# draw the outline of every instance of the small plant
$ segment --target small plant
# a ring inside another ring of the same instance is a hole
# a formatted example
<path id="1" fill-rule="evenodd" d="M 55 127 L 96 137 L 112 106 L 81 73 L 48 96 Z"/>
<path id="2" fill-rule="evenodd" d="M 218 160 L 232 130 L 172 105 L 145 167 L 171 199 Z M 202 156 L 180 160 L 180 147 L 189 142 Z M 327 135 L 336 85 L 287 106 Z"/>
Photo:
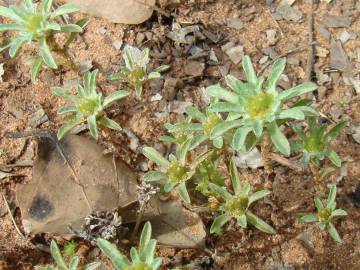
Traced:
<path id="1" fill-rule="evenodd" d="M 213 153 L 206 159 L 199 164 L 197 173 L 196 173 L 195 177 L 198 181 L 195 189 L 201 193 L 205 196 L 211 196 L 215 195 L 213 191 L 209 188 L 209 183 L 213 183 L 219 186 L 225 186 L 225 179 L 222 175 L 219 169 L 220 158 L 221 152 L 219 151 L 213 151 Z"/>
<path id="2" fill-rule="evenodd" d="M 266 233 L 273 234 L 277 233 L 273 228 L 251 212 L 249 209 L 252 203 L 270 194 L 270 191 L 266 190 L 261 190 L 254 193 L 251 192 L 251 186 L 248 184 L 241 185 L 238 171 L 233 158 L 230 163 L 230 173 L 234 195 L 230 194 L 225 188 L 209 182 L 209 186 L 224 202 L 219 205 L 218 210 L 224 213 L 215 218 L 210 229 L 210 233 L 221 234 L 221 230 L 222 226 L 233 218 L 237 219 L 237 224 L 245 229 L 248 223 L 254 226 L 258 229 Z"/>
<path id="3" fill-rule="evenodd" d="M 98 125 L 115 130 L 121 130 L 120 125 L 105 116 L 103 110 L 111 103 L 129 95 L 129 92 L 120 90 L 115 92 L 104 98 L 103 99 L 102 94 L 96 91 L 96 83 L 98 70 L 94 70 L 94 71 L 86 73 L 83 80 L 83 86 L 79 84 L 76 88 L 78 95 L 73 95 L 67 91 L 59 87 L 54 87 L 53 92 L 58 96 L 66 100 L 70 105 L 59 109 L 58 114 L 61 115 L 69 115 L 66 119 L 67 123 L 60 127 L 57 134 L 59 140 L 62 138 L 76 126 L 86 121 L 91 135 L 96 139 L 98 139 Z"/>
<path id="4" fill-rule="evenodd" d="M 172 124 L 168 123 L 165 126 L 168 132 L 174 135 L 174 137 L 164 136 L 163 135 L 162 140 L 166 141 L 181 144 L 187 140 L 191 140 L 190 149 L 191 150 L 207 140 L 210 139 L 212 132 L 216 126 L 223 122 L 224 122 L 220 114 L 219 113 L 209 112 L 203 113 L 199 111 L 199 109 L 193 106 L 188 106 L 185 110 L 188 117 L 183 123 Z M 223 147 L 224 141 L 224 136 L 219 136 L 215 138 L 211 138 L 212 142 L 215 147 L 219 149 Z"/>
<path id="5" fill-rule="evenodd" d="M 88 270 L 93 270 L 97 268 L 102 264 L 98 262 L 95 262 L 88 264 L 83 268 L 78 268 L 79 262 L 80 261 L 78 256 L 74 256 L 69 260 L 69 264 L 67 265 L 61 254 L 60 250 L 58 246 L 54 240 L 52 240 L 51 243 L 50 248 L 51 254 L 56 263 L 56 266 L 49 265 L 45 266 L 35 266 L 35 270 L 75 270 L 79 269 Z"/>
<path id="6" fill-rule="evenodd" d="M 131 45 L 126 45 L 124 49 L 123 58 L 125 61 L 125 66 L 121 67 L 120 71 L 110 76 L 108 79 L 112 81 L 117 80 L 125 81 L 131 85 L 135 90 L 137 96 L 141 96 L 144 84 L 149 80 L 156 79 L 162 76 L 160 73 L 167 70 L 170 66 L 163 65 L 155 69 L 149 73 L 147 69 L 147 66 L 150 60 L 149 55 L 149 50 L 150 49 L 146 48 L 142 51 L 135 47 L 129 46 Z"/>
<path id="7" fill-rule="evenodd" d="M 320 229 L 322 230 L 326 230 L 330 235 L 336 242 L 341 243 L 342 241 L 335 227 L 331 221 L 336 217 L 347 216 L 347 212 L 341 209 L 336 209 L 336 185 L 332 185 L 330 189 L 326 204 L 325 206 L 319 197 L 315 197 L 314 201 L 317 209 L 317 214 L 299 214 L 301 221 L 305 223 L 310 223 L 317 222 Z"/>
<path id="8" fill-rule="evenodd" d="M 78 246 L 76 242 L 77 241 L 72 240 L 72 241 L 65 245 L 63 251 L 64 255 L 68 257 L 69 257 L 73 256 Z"/>
<path id="9" fill-rule="evenodd" d="M 285 67 L 285 59 L 280 59 L 275 62 L 266 81 L 264 77 L 257 77 L 249 56 L 245 56 L 242 63 L 247 80 L 246 84 L 230 75 L 226 76 L 226 82 L 228 86 L 232 91 L 227 90 L 218 85 L 214 85 L 207 88 L 208 95 L 221 100 L 210 105 L 208 109 L 209 111 L 218 113 L 223 112 L 228 113 L 227 121 L 222 122 L 215 127 L 212 132 L 210 138 L 215 139 L 229 130 L 236 128 L 232 140 L 231 145 L 234 149 L 249 152 L 260 140 L 264 159 L 268 159 L 269 146 L 268 145 L 272 143 L 278 151 L 287 156 L 290 156 L 290 145 L 287 139 L 278 126 L 283 124 L 290 119 L 304 120 L 306 116 L 314 116 L 319 115 L 315 110 L 308 106 L 297 105 L 289 108 L 284 107 L 284 103 L 303 94 L 313 91 L 318 87 L 312 83 L 304 83 L 295 87 L 286 90 L 279 93 L 276 88 L 279 79 Z"/>
<path id="10" fill-rule="evenodd" d="M 156 270 L 160 268 L 162 261 L 162 257 L 155 257 L 155 250 L 157 241 L 155 239 L 151 239 L 152 228 L 151 227 L 151 223 L 147 222 L 144 226 L 141 234 L 139 246 L 138 250 L 134 247 L 130 248 L 130 252 L 131 262 L 122 254 L 118 251 L 117 247 L 106 240 L 102 239 L 97 239 L 97 245 L 106 256 L 111 260 L 114 267 L 118 270 Z"/>
<path id="11" fill-rule="evenodd" d="M 37 4 L 32 2 L 32 0 L 24 0 L 22 5 L 19 7 L 13 5 L 8 8 L 0 5 L 0 16 L 3 16 L 13 21 L 13 24 L 0 24 L 0 31 L 15 31 L 19 33 L 17 37 L 13 39 L 4 47 L 0 49 L 0 51 L 9 48 L 9 54 L 11 58 L 15 57 L 24 43 L 37 42 L 39 49 L 39 57 L 36 58 L 32 66 L 32 79 L 34 81 L 43 64 L 49 68 L 56 69 L 58 65 L 52 54 L 52 50 L 60 50 L 53 37 L 57 33 L 78 33 L 83 31 L 82 27 L 77 24 L 69 24 L 61 25 L 56 20 L 59 16 L 70 13 L 76 12 L 79 10 L 74 4 L 66 4 L 59 7 L 54 11 L 51 10 L 52 6 L 52 0 L 46 0 L 42 1 L 41 11 Z"/>
<path id="12" fill-rule="evenodd" d="M 175 189 L 183 201 L 190 203 L 190 197 L 187 190 L 186 182 L 192 178 L 196 172 L 196 169 L 199 163 L 206 159 L 209 154 L 210 153 L 206 153 L 200 156 L 196 161 L 192 163 L 188 163 L 187 156 L 190 144 L 189 140 L 185 144 L 180 146 L 177 150 L 175 155 L 171 154 L 169 157 L 169 160 L 165 159 L 158 151 L 153 148 L 149 147 L 143 147 L 143 154 L 149 159 L 154 162 L 160 167 L 160 171 L 152 171 L 148 172 L 143 176 L 143 180 L 146 182 L 167 181 L 163 186 L 164 192 L 169 192 L 174 189 Z"/>
<path id="13" fill-rule="evenodd" d="M 327 132 L 328 127 L 326 124 L 318 125 L 314 117 L 310 117 L 308 120 L 308 128 L 309 128 L 307 132 L 303 131 L 298 125 L 294 125 L 293 129 L 296 133 L 301 139 L 294 142 L 294 148 L 296 151 L 303 152 L 302 162 L 304 166 L 307 166 L 310 161 L 317 166 L 319 166 L 321 161 L 325 159 L 326 157 L 330 159 L 333 164 L 337 167 L 341 167 L 342 162 L 340 158 L 336 152 L 328 148 L 330 142 L 336 138 L 347 123 L 341 122 L 337 124 L 328 131 Z"/>

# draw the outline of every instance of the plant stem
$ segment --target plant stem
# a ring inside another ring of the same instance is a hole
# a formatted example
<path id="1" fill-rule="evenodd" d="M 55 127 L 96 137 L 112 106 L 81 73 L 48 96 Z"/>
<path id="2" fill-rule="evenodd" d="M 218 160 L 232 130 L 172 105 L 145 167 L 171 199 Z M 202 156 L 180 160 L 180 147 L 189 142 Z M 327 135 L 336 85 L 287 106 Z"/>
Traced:
<path id="1" fill-rule="evenodd" d="M 261 147 L 261 156 L 264 164 L 264 168 L 266 173 L 269 174 L 272 172 L 272 167 L 271 148 L 272 144 L 270 136 L 268 132 L 265 132 L 261 142 L 260 149 Z"/>

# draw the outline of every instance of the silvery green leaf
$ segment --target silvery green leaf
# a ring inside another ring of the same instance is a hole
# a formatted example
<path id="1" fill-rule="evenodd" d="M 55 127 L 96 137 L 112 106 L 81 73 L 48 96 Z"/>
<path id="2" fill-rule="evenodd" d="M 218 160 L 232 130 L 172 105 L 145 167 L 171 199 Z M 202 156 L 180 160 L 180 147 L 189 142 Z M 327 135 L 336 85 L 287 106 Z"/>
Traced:
<path id="1" fill-rule="evenodd" d="M 70 260 L 69 267 L 68 269 L 71 270 L 77 270 L 77 269 L 79 262 L 79 257 L 77 256 L 75 256 Z"/>
<path id="2" fill-rule="evenodd" d="M 94 262 L 87 264 L 84 268 L 84 270 L 94 270 L 100 266 L 102 264 L 99 262 Z"/>
<path id="3" fill-rule="evenodd" d="M 138 97 L 141 96 L 143 90 L 143 86 L 141 85 L 137 85 L 136 87 L 135 85 L 135 90 L 136 94 Z"/>
<path id="4" fill-rule="evenodd" d="M 238 104 L 235 104 L 227 102 L 216 102 L 218 103 L 211 104 L 209 105 L 208 110 L 211 112 L 233 112 L 242 114 L 244 111 L 243 107 Z"/>
<path id="5" fill-rule="evenodd" d="M 162 180 L 166 180 L 168 178 L 167 175 L 161 172 L 154 171 L 150 171 L 150 172 L 145 173 L 143 177 L 143 181 L 148 182 L 153 182 Z"/>
<path id="6" fill-rule="evenodd" d="M 310 162 L 311 156 L 306 150 L 303 154 L 301 161 L 304 167 L 308 166 L 309 162 Z"/>
<path id="7" fill-rule="evenodd" d="M 219 136 L 220 137 L 217 137 L 213 139 L 212 138 L 213 145 L 215 148 L 220 149 L 223 147 L 223 137 Z"/>
<path id="8" fill-rule="evenodd" d="M 156 258 L 155 258 L 151 264 L 151 266 L 150 264 L 151 269 L 156 270 L 158 270 L 160 267 L 162 263 L 162 258 L 158 258 L 160 257 Z"/>
<path id="9" fill-rule="evenodd" d="M 43 62 L 43 61 L 41 57 L 37 57 L 34 62 L 32 66 L 31 73 L 31 79 L 34 83 L 35 82 L 38 75 L 41 69 Z"/>
<path id="10" fill-rule="evenodd" d="M 242 126 L 235 131 L 231 144 L 233 148 L 238 150 L 242 148 L 248 135 L 252 130 L 252 128 L 247 126 Z"/>
<path id="11" fill-rule="evenodd" d="M 190 197 L 189 195 L 186 187 L 186 183 L 184 182 L 181 183 L 177 186 L 175 188 L 181 199 L 185 202 L 189 204 L 191 203 Z"/>
<path id="12" fill-rule="evenodd" d="M 254 133 L 257 138 L 260 138 L 262 136 L 263 130 L 263 121 L 259 120 L 253 120 L 252 123 Z"/>
<path id="13" fill-rule="evenodd" d="M 161 74 L 158 72 L 153 72 L 155 71 L 151 72 L 148 76 L 148 80 L 157 79 L 161 77 Z"/>
<path id="14" fill-rule="evenodd" d="M 185 108 L 185 112 L 191 117 L 194 119 L 198 120 L 200 122 L 206 121 L 206 115 L 199 111 L 199 109 L 193 106 L 189 106 Z"/>
<path id="15" fill-rule="evenodd" d="M 304 140 L 306 138 L 306 134 L 305 133 L 301 128 L 299 125 L 293 125 L 292 128 L 296 134 L 302 138 Z"/>
<path id="16" fill-rule="evenodd" d="M 240 178 L 237 166 L 236 167 L 236 162 L 234 157 L 233 156 L 230 162 L 230 173 L 232 184 L 232 185 L 235 195 L 239 195 L 241 191 L 241 187 Z"/>
<path id="17" fill-rule="evenodd" d="M 254 193 L 249 196 L 249 203 L 248 203 L 249 205 L 258 200 L 263 198 L 267 196 L 271 193 L 269 190 L 262 190 L 258 191 Z"/>
<path id="18" fill-rule="evenodd" d="M 79 7 L 76 5 L 72 4 L 68 3 L 70 4 L 65 4 L 59 7 L 51 14 L 51 18 L 53 18 L 67 14 L 77 12 L 79 11 Z"/>
<path id="19" fill-rule="evenodd" d="M 235 92 L 240 95 L 245 93 L 247 90 L 246 84 L 244 84 L 244 83 L 233 76 L 231 75 L 227 75 L 226 77 L 225 75 L 225 80 L 228 87 L 229 87 Z"/>
<path id="20" fill-rule="evenodd" d="M 52 4 L 52 0 L 43 0 L 42 3 L 42 16 L 44 17 L 48 16 L 47 15 L 51 10 Z"/>
<path id="21" fill-rule="evenodd" d="M 315 117 L 319 115 L 319 114 L 316 110 L 311 107 L 307 106 L 298 106 L 295 108 L 297 108 L 301 109 L 305 116 L 310 117 Z"/>
<path id="22" fill-rule="evenodd" d="M 300 220 L 305 223 L 309 223 L 316 222 L 317 220 L 317 216 L 313 214 L 307 214 L 302 216 L 301 215 Z"/>
<path id="23" fill-rule="evenodd" d="M 325 135 L 325 142 L 326 144 L 330 142 L 336 138 L 344 127 L 346 126 L 346 122 L 341 122 L 337 124 Z"/>
<path id="24" fill-rule="evenodd" d="M 15 56 L 18 52 L 21 47 L 27 40 L 21 37 L 19 37 L 14 39 L 13 39 L 10 44 L 9 54 L 11 58 L 15 57 Z"/>
<path id="25" fill-rule="evenodd" d="M 69 33 L 79 33 L 83 32 L 83 28 L 76 24 L 68 24 L 64 25 L 61 25 L 60 29 L 59 30 L 60 32 Z"/>
<path id="26" fill-rule="evenodd" d="M 286 59 L 284 58 L 278 58 L 280 59 L 276 60 L 272 67 L 270 71 L 270 74 L 267 79 L 266 84 L 266 88 L 267 92 L 273 95 L 277 95 L 276 86 L 279 79 L 285 68 L 286 63 Z"/>
<path id="27" fill-rule="evenodd" d="M 24 19 L 15 13 L 12 9 L 2 6 L 0 6 L 0 16 L 5 17 L 12 20 L 16 22 L 20 22 L 24 23 Z"/>
<path id="28" fill-rule="evenodd" d="M 109 118 L 104 116 L 102 116 L 98 118 L 97 121 L 101 126 L 114 130 L 121 131 L 122 129 L 120 125 L 116 122 Z"/>
<path id="29" fill-rule="evenodd" d="M 123 255 L 118 251 L 116 246 L 112 244 L 108 241 L 104 239 L 99 238 L 97 241 L 97 245 L 105 256 L 106 256 L 111 260 L 114 267 L 118 270 L 122 270 L 129 266 L 130 265 L 128 261 L 124 255 Z"/>
<path id="30" fill-rule="evenodd" d="M 227 90 L 223 88 L 219 85 L 213 85 L 206 88 L 207 92 L 207 93 L 210 97 L 219 98 L 220 100 L 224 100 L 230 103 L 235 104 L 239 104 L 239 99 L 237 95 L 237 94 L 234 93 Z"/>
<path id="31" fill-rule="evenodd" d="M 314 199 L 315 205 L 317 209 L 317 211 L 319 211 L 324 208 L 324 206 L 320 198 L 319 197 L 315 197 Z"/>
<path id="32" fill-rule="evenodd" d="M 247 228 L 247 218 L 245 214 L 242 215 L 237 217 L 237 224 L 243 228 Z"/>
<path id="33" fill-rule="evenodd" d="M 306 93 L 311 92 L 317 89 L 319 87 L 315 84 L 310 82 L 307 82 L 302 84 L 286 90 L 280 93 L 277 97 L 279 100 L 284 101 L 288 100 L 295 97 L 300 96 Z"/>
<path id="34" fill-rule="evenodd" d="M 139 243 L 139 255 L 142 261 L 146 260 L 144 254 L 147 247 L 151 238 L 152 230 L 150 221 L 146 222 L 142 230 Z"/>
<path id="35" fill-rule="evenodd" d="M 67 269 L 67 267 L 62 257 L 60 250 L 58 246 L 54 240 L 52 240 L 50 246 L 50 248 L 51 254 L 53 258 L 57 264 L 57 266 L 58 266 L 64 269 Z"/>
<path id="36" fill-rule="evenodd" d="M 242 188 L 240 194 L 244 196 L 248 196 L 251 190 L 251 186 L 250 184 L 246 182 Z"/>
<path id="37" fill-rule="evenodd" d="M 173 137 L 167 135 L 163 135 L 159 137 L 159 141 L 160 140 L 164 142 L 171 143 L 177 143 L 176 139 Z"/>
<path id="38" fill-rule="evenodd" d="M 64 114 L 77 112 L 77 108 L 74 106 L 65 106 L 67 107 L 62 107 L 58 110 L 57 114 L 62 115 Z"/>
<path id="39" fill-rule="evenodd" d="M 174 189 L 176 185 L 175 183 L 169 182 L 165 184 L 164 184 L 163 188 L 166 193 L 167 193 Z"/>
<path id="40" fill-rule="evenodd" d="M 149 265 L 151 264 L 154 258 L 156 248 L 156 244 L 158 242 L 154 239 L 151 239 L 148 244 L 143 254 L 140 254 L 144 257 L 141 257 L 146 264 Z"/>
<path id="41" fill-rule="evenodd" d="M 242 120 L 235 120 L 231 121 L 224 121 L 219 124 L 213 129 L 211 134 L 210 139 L 213 139 L 218 137 L 222 135 L 226 132 L 231 129 L 239 126 L 243 124 Z"/>
<path id="42" fill-rule="evenodd" d="M 184 166 L 186 164 L 187 160 L 187 154 L 190 148 L 191 142 L 191 140 L 186 140 L 180 147 L 178 153 L 178 160 L 180 163 L 180 164 Z"/>
<path id="43" fill-rule="evenodd" d="M 128 91 L 120 90 L 115 92 L 114 92 L 109 95 L 104 99 L 103 106 L 104 107 L 108 106 L 110 103 L 123 98 L 129 95 L 130 93 Z"/>
<path id="44" fill-rule="evenodd" d="M 247 211 L 246 214 L 248 223 L 249 223 L 261 231 L 262 231 L 269 234 L 276 234 L 276 232 L 273 228 L 273 227 L 269 225 L 261 219 L 249 211 Z"/>
<path id="45" fill-rule="evenodd" d="M 332 238 L 337 242 L 340 243 L 342 243 L 342 241 L 336 229 L 332 223 L 330 221 L 327 226 L 327 230 Z"/>
<path id="46" fill-rule="evenodd" d="M 59 129 L 57 133 L 57 137 L 59 141 L 60 140 L 76 126 L 78 125 L 78 122 L 74 122 L 76 121 L 72 122 L 71 122 L 63 124 Z"/>
<path id="47" fill-rule="evenodd" d="M 208 139 L 209 138 L 205 135 L 195 135 L 194 137 L 190 139 L 191 141 L 190 146 L 189 144 L 189 149 L 190 151 L 194 149 L 200 145 L 202 143 Z"/>
<path id="48" fill-rule="evenodd" d="M 249 82 L 255 85 L 257 82 L 257 77 L 253 66 L 250 57 L 247 55 L 245 55 L 243 59 L 242 63 L 246 78 L 247 78 L 248 82 Z"/>
<path id="49" fill-rule="evenodd" d="M 329 207 L 331 203 L 334 203 L 336 198 L 336 194 L 337 190 L 336 185 L 332 185 L 330 188 L 329 194 L 327 200 L 327 207 Z"/>
<path id="50" fill-rule="evenodd" d="M 348 215 L 346 211 L 342 209 L 336 209 L 332 212 L 331 217 L 343 216 L 347 216 Z"/>
<path id="51" fill-rule="evenodd" d="M 341 167 L 342 161 L 341 159 L 336 152 L 332 150 L 328 150 L 327 157 L 328 155 L 328 157 L 335 166 L 340 167 Z"/>
<path id="52" fill-rule="evenodd" d="M 241 113 L 229 112 L 226 118 L 226 121 L 231 121 L 236 120 L 242 117 L 242 114 Z"/>
<path id="53" fill-rule="evenodd" d="M 327 225 L 324 223 L 319 223 L 318 225 L 320 229 L 321 231 L 322 229 L 322 231 L 326 229 Z"/>
<path id="54" fill-rule="evenodd" d="M 227 214 L 223 214 L 215 218 L 211 226 L 210 231 L 211 234 L 215 234 L 219 235 L 221 233 L 221 229 L 224 224 L 228 222 L 231 218 L 232 217 Z"/>
<path id="55" fill-rule="evenodd" d="M 278 116 L 278 119 L 289 119 L 304 120 L 305 118 L 305 116 L 302 110 L 298 107 L 293 107 L 295 108 L 292 108 L 284 110 L 281 111 Z"/>
<path id="56" fill-rule="evenodd" d="M 0 32 L 7 31 L 22 31 L 24 27 L 19 24 L 0 24 Z"/>
<path id="57" fill-rule="evenodd" d="M 169 167 L 170 164 L 169 161 L 164 158 L 158 151 L 153 148 L 149 147 L 144 147 L 143 150 L 143 154 L 149 159 L 154 162 L 158 165 L 165 169 Z"/>
<path id="58" fill-rule="evenodd" d="M 89 130 L 92 137 L 96 140 L 98 140 L 98 132 L 96 120 L 96 116 L 94 115 L 92 115 L 87 118 L 87 119 Z"/>
<path id="59" fill-rule="evenodd" d="M 55 61 L 47 44 L 45 39 L 41 39 L 39 43 L 40 53 L 40 54 L 43 59 L 44 63 L 49 67 L 55 69 L 57 68 L 57 65 Z"/>
<path id="60" fill-rule="evenodd" d="M 153 70 L 153 72 L 157 72 L 160 73 L 165 71 L 169 69 L 171 67 L 168 65 L 162 65 L 158 67 Z"/>
<path id="61" fill-rule="evenodd" d="M 287 139 L 275 122 L 271 122 L 270 124 L 269 122 L 268 128 L 272 142 L 273 142 L 276 149 L 286 156 L 289 156 L 290 154 L 290 145 Z"/>
<path id="62" fill-rule="evenodd" d="M 51 22 L 47 24 L 46 27 L 47 30 L 59 31 L 61 30 L 61 26 L 57 23 L 55 22 Z"/>
<path id="63" fill-rule="evenodd" d="M 232 195 L 227 191 L 225 187 L 221 187 L 215 184 L 211 183 L 209 183 L 209 186 L 211 190 L 215 192 L 219 195 L 225 199 L 229 199 L 232 198 Z"/>

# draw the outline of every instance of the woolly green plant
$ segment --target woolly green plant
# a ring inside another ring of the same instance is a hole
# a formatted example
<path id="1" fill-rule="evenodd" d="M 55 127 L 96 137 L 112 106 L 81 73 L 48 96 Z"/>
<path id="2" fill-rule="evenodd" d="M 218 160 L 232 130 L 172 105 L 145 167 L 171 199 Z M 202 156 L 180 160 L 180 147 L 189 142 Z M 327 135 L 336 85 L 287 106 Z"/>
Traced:
<path id="1" fill-rule="evenodd" d="M 34 42 L 38 45 L 39 51 L 39 55 L 33 63 L 31 74 L 32 80 L 35 80 L 38 73 L 43 65 L 53 69 L 58 68 L 58 64 L 53 56 L 52 51 L 55 44 L 54 43 L 53 35 L 57 33 L 78 33 L 83 31 L 82 27 L 77 24 L 61 24 L 57 19 L 59 16 L 79 11 L 78 7 L 72 4 L 65 4 L 52 11 L 52 0 L 43 0 L 42 3 L 41 8 L 38 8 L 38 4 L 32 2 L 32 0 L 24 0 L 20 6 L 15 6 L 13 5 L 8 8 L 0 5 L 0 15 L 14 21 L 10 24 L 0 24 L 0 31 L 13 31 L 18 32 L 18 36 L 14 38 L 6 45 L 0 49 L 0 51 L 9 48 L 9 54 L 11 58 L 15 57 L 23 44 Z"/>
<path id="2" fill-rule="evenodd" d="M 333 218 L 347 216 L 347 212 L 342 209 L 336 209 L 336 185 L 332 185 L 330 189 L 328 197 L 325 206 L 319 197 L 315 197 L 314 201 L 317 210 L 317 214 L 299 214 L 301 221 L 305 223 L 312 223 L 316 222 L 321 230 L 326 230 L 330 235 L 336 242 L 341 243 L 342 241 L 335 227 L 332 222 Z"/>
<path id="3" fill-rule="evenodd" d="M 150 80 L 156 79 L 161 77 L 160 73 L 167 70 L 170 66 L 164 65 L 160 66 L 149 73 L 148 69 L 148 65 L 150 60 L 149 54 L 149 50 L 150 49 L 146 48 L 142 51 L 135 47 L 129 46 L 131 45 L 126 45 L 124 49 L 123 58 L 125 61 L 125 66 L 121 67 L 120 71 L 110 76 L 109 80 L 113 81 L 118 80 L 124 81 L 130 84 L 135 90 L 137 96 L 141 96 L 144 84 Z"/>
<path id="4" fill-rule="evenodd" d="M 98 268 L 101 264 L 102 263 L 96 262 L 90 263 L 85 266 L 86 267 L 80 268 L 78 267 L 79 265 L 80 260 L 78 256 L 74 256 L 70 259 L 68 264 L 66 263 L 61 254 L 60 250 L 58 246 L 54 240 L 52 240 L 51 243 L 50 248 L 51 254 L 56 263 L 56 266 L 49 265 L 45 266 L 35 266 L 35 270 L 88 270 L 94 270 Z"/>
<path id="5" fill-rule="evenodd" d="M 94 70 L 94 71 L 86 73 L 83 79 L 83 85 L 78 85 L 76 88 L 78 95 L 74 95 L 67 91 L 59 87 L 54 87 L 53 92 L 58 96 L 66 100 L 69 104 L 69 105 L 58 110 L 58 114 L 67 116 L 65 125 L 61 126 L 57 134 L 59 140 L 74 128 L 83 122 L 87 122 L 90 133 L 95 139 L 98 139 L 98 126 L 100 126 L 111 129 L 121 131 L 121 128 L 119 124 L 105 116 L 104 109 L 112 103 L 129 95 L 129 92 L 121 90 L 112 93 L 103 99 L 102 94 L 96 91 L 96 83 L 98 70 Z"/>
<path id="6" fill-rule="evenodd" d="M 345 122 L 341 122 L 332 127 L 329 131 L 328 129 L 328 125 L 324 124 L 320 125 L 316 123 L 316 118 L 310 117 L 308 120 L 308 130 L 306 131 L 302 130 L 298 125 L 294 125 L 293 129 L 300 138 L 302 140 L 297 140 L 293 142 L 293 150 L 303 153 L 302 161 L 303 165 L 307 166 L 310 161 L 319 167 L 321 161 L 327 158 L 337 167 L 341 167 L 342 162 L 340 158 L 337 153 L 329 148 L 329 144 L 337 137 L 346 124 Z"/>
<path id="7" fill-rule="evenodd" d="M 104 239 L 98 239 L 97 244 L 100 249 L 111 261 L 116 270 L 156 270 L 160 268 L 162 261 L 162 257 L 155 257 L 155 252 L 157 240 L 151 238 L 152 229 L 151 227 L 151 223 L 147 222 L 144 227 L 142 231 L 139 244 L 139 248 L 131 247 L 130 253 L 131 261 L 127 259 L 125 255 L 118 251 L 117 247 L 113 244 Z"/>
<path id="8" fill-rule="evenodd" d="M 221 234 L 221 228 L 229 221 L 234 218 L 236 219 L 238 225 L 244 228 L 249 224 L 266 233 L 275 234 L 275 230 L 269 225 L 250 211 L 249 208 L 254 202 L 265 197 L 271 193 L 267 190 L 261 190 L 254 193 L 251 190 L 251 186 L 247 183 L 242 185 L 240 182 L 240 177 L 233 158 L 230 163 L 230 173 L 234 195 L 227 191 L 225 187 L 221 187 L 213 183 L 209 183 L 210 189 L 214 191 L 223 201 L 218 208 L 218 209 L 222 214 L 215 218 L 210 229 L 210 233 Z"/>
<path id="9" fill-rule="evenodd" d="M 263 76 L 257 77 L 253 66 L 249 57 L 245 56 L 242 63 L 247 82 L 243 82 L 230 75 L 226 76 L 226 81 L 227 85 L 231 90 L 225 89 L 219 85 L 214 85 L 207 88 L 207 94 L 220 100 L 210 105 L 208 111 L 219 113 L 228 113 L 227 121 L 218 124 L 212 131 L 210 138 L 214 139 L 220 136 L 229 130 L 235 129 L 231 144 L 234 149 L 239 150 L 250 151 L 263 136 L 268 133 L 275 148 L 284 155 L 290 156 L 290 145 L 287 139 L 280 129 L 280 125 L 290 119 L 304 120 L 306 116 L 315 116 L 319 114 L 312 108 L 307 106 L 286 107 L 285 103 L 304 94 L 313 91 L 318 87 L 315 84 L 308 82 L 280 92 L 276 88 L 279 79 L 285 67 L 285 59 L 280 59 L 275 62 L 266 80 Z"/>

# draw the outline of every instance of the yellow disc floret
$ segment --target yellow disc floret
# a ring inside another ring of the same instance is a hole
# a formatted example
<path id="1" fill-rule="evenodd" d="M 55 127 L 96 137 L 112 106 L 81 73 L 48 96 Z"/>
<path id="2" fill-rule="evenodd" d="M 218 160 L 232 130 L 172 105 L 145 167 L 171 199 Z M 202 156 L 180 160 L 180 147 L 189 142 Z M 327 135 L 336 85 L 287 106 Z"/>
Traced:
<path id="1" fill-rule="evenodd" d="M 209 113 L 207 118 L 205 122 L 203 124 L 203 128 L 206 135 L 210 136 L 211 133 L 215 126 L 219 124 L 221 122 L 221 118 L 215 113 Z"/>
<path id="2" fill-rule="evenodd" d="M 84 98 L 86 99 L 81 99 L 80 103 L 78 104 L 78 108 L 81 113 L 85 116 L 89 116 L 94 114 L 96 110 L 97 106 L 97 100 L 93 98 Z"/>
<path id="3" fill-rule="evenodd" d="M 233 197 L 227 200 L 224 207 L 227 211 L 231 213 L 231 215 L 235 217 L 240 216 L 244 214 L 248 206 L 249 200 L 247 196 L 233 196 Z"/>
<path id="4" fill-rule="evenodd" d="M 257 94 L 248 98 L 246 107 L 248 115 L 249 115 L 251 119 L 258 119 L 260 120 L 265 118 L 271 111 L 274 98 L 271 94 L 263 93 L 265 92 L 261 92 Z"/>
<path id="5" fill-rule="evenodd" d="M 124 270 L 151 270 L 151 268 L 147 265 L 145 263 L 139 262 L 141 263 L 137 263 L 136 265 L 126 267 Z"/>
<path id="6" fill-rule="evenodd" d="M 29 15 L 31 16 L 27 17 L 27 21 L 26 28 L 27 32 L 31 33 L 35 33 L 40 29 L 42 20 L 43 20 L 43 17 L 39 15 Z"/>
<path id="7" fill-rule="evenodd" d="M 186 180 L 187 174 L 189 172 L 189 168 L 185 166 L 182 166 L 177 160 L 173 160 L 168 168 L 167 173 L 166 173 L 169 178 L 170 182 L 177 183 L 181 182 L 185 180 Z"/>
<path id="8" fill-rule="evenodd" d="M 332 212 L 331 209 L 325 208 L 324 208 L 320 210 L 318 214 L 319 220 L 320 222 L 325 223 L 329 222 L 330 217 Z"/>

